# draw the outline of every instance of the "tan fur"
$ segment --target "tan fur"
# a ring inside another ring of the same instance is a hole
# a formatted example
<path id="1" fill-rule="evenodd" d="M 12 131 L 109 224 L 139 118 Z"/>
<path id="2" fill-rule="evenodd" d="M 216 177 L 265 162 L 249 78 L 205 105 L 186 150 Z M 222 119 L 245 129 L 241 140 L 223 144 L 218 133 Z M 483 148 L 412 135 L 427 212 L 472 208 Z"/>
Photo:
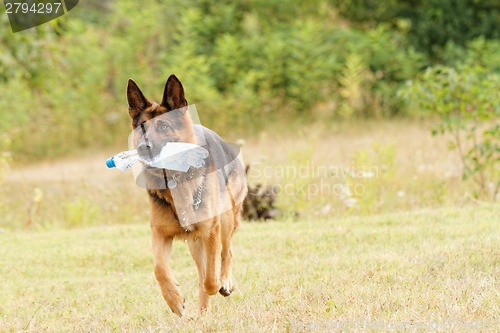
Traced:
<path id="1" fill-rule="evenodd" d="M 231 238 L 239 223 L 241 216 L 243 198 L 246 194 L 246 180 L 233 176 L 228 180 L 227 191 L 232 203 L 231 209 L 213 218 L 190 225 L 186 227 L 182 227 L 178 220 L 179 212 L 177 212 L 169 190 L 149 190 L 151 234 L 154 263 L 154 272 L 164 298 L 171 310 L 181 317 L 184 312 L 184 298 L 179 287 L 170 269 L 169 262 L 173 239 L 186 239 L 192 256 L 197 267 L 199 279 L 199 308 L 202 313 L 209 307 L 209 297 L 219 292 L 225 296 L 229 295 L 234 288 L 231 269 L 233 256 Z M 183 92 L 182 86 L 175 76 L 171 76 L 166 85 L 162 104 L 158 104 L 145 98 L 133 81 L 129 81 L 127 92 L 129 104 L 129 113 L 132 118 L 132 127 L 137 128 L 142 123 L 170 110 L 188 105 Z M 219 188 L 214 177 L 206 179 L 207 183 L 204 188 L 209 192 L 209 199 L 205 204 L 208 210 L 216 211 L 218 206 Z M 176 134 L 182 142 L 189 142 L 196 143 L 195 135 L 191 132 L 180 131 Z M 186 193 L 186 197 L 191 197 L 198 186 L 196 182 L 191 186 L 183 189 Z M 216 270 L 220 259 L 220 271 Z M 150 172 L 161 172 L 160 168 Z M 175 100 L 178 105 L 171 105 Z M 190 123 L 190 118 L 184 120 Z"/>

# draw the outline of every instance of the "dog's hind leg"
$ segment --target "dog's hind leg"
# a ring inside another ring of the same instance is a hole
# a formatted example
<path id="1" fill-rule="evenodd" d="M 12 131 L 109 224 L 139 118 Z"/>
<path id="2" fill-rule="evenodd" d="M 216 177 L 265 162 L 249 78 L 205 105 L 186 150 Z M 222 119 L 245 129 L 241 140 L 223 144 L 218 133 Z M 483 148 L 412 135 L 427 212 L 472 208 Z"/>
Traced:
<path id="1" fill-rule="evenodd" d="M 194 260 L 197 267 L 199 280 L 199 304 L 200 314 L 206 311 L 208 307 L 209 303 L 209 296 L 205 290 L 204 285 L 205 276 L 206 268 L 206 263 L 205 252 L 203 246 L 203 242 L 199 239 L 188 238 L 188 243 L 190 252 Z"/>
<path id="2" fill-rule="evenodd" d="M 152 234 L 152 245 L 154 257 L 154 272 L 161 289 L 164 298 L 173 312 L 179 316 L 182 317 L 184 310 L 184 298 L 178 285 L 172 275 L 169 265 L 169 259 L 172 247 L 173 237 L 165 237 L 161 231 L 154 227 L 151 228 Z"/>

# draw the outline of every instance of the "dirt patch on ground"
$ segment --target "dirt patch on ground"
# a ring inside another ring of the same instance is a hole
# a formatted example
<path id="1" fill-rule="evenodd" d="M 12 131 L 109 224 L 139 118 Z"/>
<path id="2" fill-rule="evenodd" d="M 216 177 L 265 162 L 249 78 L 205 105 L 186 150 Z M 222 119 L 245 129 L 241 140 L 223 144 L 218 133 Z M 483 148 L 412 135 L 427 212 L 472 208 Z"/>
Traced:
<path id="1" fill-rule="evenodd" d="M 94 155 L 78 158 L 66 159 L 41 163 L 25 166 L 19 166 L 11 167 L 10 171 L 5 175 L 5 183 L 25 183 L 68 182 L 79 182 L 83 180 L 90 183 L 96 183 L 101 184 L 112 180 L 115 181 L 121 178 L 132 178 L 131 172 L 122 172 L 116 169 L 108 169 L 105 164 L 105 159 L 110 156 L 105 154 L 99 153 Z"/>

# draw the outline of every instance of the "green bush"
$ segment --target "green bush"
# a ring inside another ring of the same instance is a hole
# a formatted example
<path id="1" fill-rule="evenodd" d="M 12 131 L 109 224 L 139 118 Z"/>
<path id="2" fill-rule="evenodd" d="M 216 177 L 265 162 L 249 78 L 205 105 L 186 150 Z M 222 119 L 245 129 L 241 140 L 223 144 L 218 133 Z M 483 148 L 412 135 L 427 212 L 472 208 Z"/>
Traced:
<path id="1" fill-rule="evenodd" d="M 500 53 L 500 40 L 488 40 L 483 37 L 479 37 L 468 42 L 465 49 L 453 42 L 449 42 L 446 46 L 443 56 L 444 61 L 448 66 L 455 67 L 463 65 L 473 66 L 478 65 L 493 72 L 500 73 L 500 57 L 498 56 Z"/>
<path id="2" fill-rule="evenodd" d="M 412 25 L 410 31 L 410 37 L 417 49 L 425 51 L 435 58 L 440 59 L 440 54 L 442 49 L 447 43 L 451 41 L 463 47 L 468 41 L 481 36 L 491 39 L 500 38 L 500 27 L 498 18 L 500 14 L 500 4 L 494 0 L 485 0 L 481 1 L 473 0 L 421 0 L 416 7 L 412 7 L 407 8 Z"/>
<path id="3" fill-rule="evenodd" d="M 341 15 L 364 27 L 372 27 L 380 23 L 387 22 L 397 29 L 407 32 L 409 38 L 416 49 L 429 55 L 438 61 L 443 61 L 442 52 L 444 47 L 450 42 L 463 48 L 471 40 L 482 36 L 488 39 L 500 39 L 500 27 L 498 19 L 500 12 L 500 2 L 493 0 L 410 0 L 394 0 L 382 1 L 360 0 L 334 0 L 333 3 Z"/>
<path id="4" fill-rule="evenodd" d="M 465 65 L 457 68 L 438 66 L 429 69 L 414 82 L 410 84 L 406 92 L 413 102 L 416 108 L 425 110 L 431 114 L 438 116 L 440 120 L 439 124 L 433 129 L 433 134 L 444 133 L 451 135 L 451 147 L 458 152 L 462 163 L 464 179 L 471 179 L 478 185 L 477 197 L 483 197 L 488 196 L 496 200 L 500 187 L 500 170 L 498 166 L 500 162 L 500 96 L 497 91 L 500 86 L 500 74 L 492 72 L 482 67 Z"/>

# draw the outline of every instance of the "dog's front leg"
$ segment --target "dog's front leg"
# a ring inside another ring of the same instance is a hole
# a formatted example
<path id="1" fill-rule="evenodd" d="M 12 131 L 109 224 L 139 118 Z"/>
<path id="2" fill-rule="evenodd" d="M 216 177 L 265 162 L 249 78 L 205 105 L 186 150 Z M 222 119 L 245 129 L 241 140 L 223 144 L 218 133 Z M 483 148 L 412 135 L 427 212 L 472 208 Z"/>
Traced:
<path id="1" fill-rule="evenodd" d="M 182 317 L 184 310 L 184 298 L 177 283 L 173 277 L 169 266 L 169 262 L 172 246 L 173 238 L 164 236 L 158 228 L 152 227 L 152 245 L 154 257 L 154 272 L 161 289 L 164 298 L 173 312 L 179 316 Z"/>
<path id="2" fill-rule="evenodd" d="M 234 289 L 234 285 L 232 277 L 232 261 L 233 255 L 231 239 L 237 222 L 238 215 L 233 213 L 231 210 L 222 215 L 221 236 L 221 243 L 222 247 L 221 258 L 221 287 L 219 291 L 220 294 L 226 297 L 230 295 Z"/>
<path id="3" fill-rule="evenodd" d="M 211 230 L 208 237 L 203 238 L 203 243 L 205 252 L 206 262 L 206 271 L 205 275 L 204 286 L 205 290 L 208 295 L 213 295 L 217 293 L 220 289 L 220 284 L 217 269 L 216 270 L 217 263 L 217 259 L 220 255 L 219 251 L 220 241 L 220 232 L 221 226 L 219 217 L 215 217 L 213 223 Z"/>

